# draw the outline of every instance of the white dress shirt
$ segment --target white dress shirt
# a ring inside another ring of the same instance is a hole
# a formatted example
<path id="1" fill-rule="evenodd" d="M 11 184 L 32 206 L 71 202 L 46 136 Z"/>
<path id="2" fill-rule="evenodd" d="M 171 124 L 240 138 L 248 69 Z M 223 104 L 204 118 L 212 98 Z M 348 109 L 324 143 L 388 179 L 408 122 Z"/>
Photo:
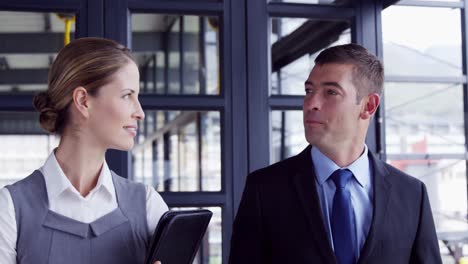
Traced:
<path id="1" fill-rule="evenodd" d="M 103 165 L 96 185 L 86 197 L 83 197 L 70 182 L 60 167 L 53 151 L 49 156 L 44 165 L 39 169 L 44 176 L 49 204 L 49 209 L 54 212 L 78 221 L 86 223 L 90 223 L 118 208 L 115 190 L 111 174 L 106 162 Z M 14 206 L 9 190 L 3 187 L 0 191 L 0 259 L 2 264 L 16 264 L 17 225 Z M 169 209 L 159 194 L 152 187 L 146 186 L 146 201 L 147 223 L 149 232 L 148 236 L 151 236 L 162 214 Z"/>

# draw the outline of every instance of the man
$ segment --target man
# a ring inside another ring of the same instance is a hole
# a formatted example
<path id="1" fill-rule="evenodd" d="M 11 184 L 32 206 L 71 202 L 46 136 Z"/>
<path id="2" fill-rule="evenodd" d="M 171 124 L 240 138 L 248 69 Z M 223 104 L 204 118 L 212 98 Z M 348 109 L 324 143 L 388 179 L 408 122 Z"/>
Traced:
<path id="1" fill-rule="evenodd" d="M 365 138 L 371 119 L 379 105 L 383 84 L 383 67 L 380 61 L 360 45 L 348 44 L 327 49 L 320 53 L 306 82 L 303 109 L 305 136 L 310 145 L 300 154 L 257 171 L 249 175 L 234 225 L 231 243 L 230 264 L 265 263 L 336 263 L 341 264 L 364 263 L 425 263 L 442 263 L 432 215 L 425 186 L 418 180 L 377 159 L 365 144 Z"/>

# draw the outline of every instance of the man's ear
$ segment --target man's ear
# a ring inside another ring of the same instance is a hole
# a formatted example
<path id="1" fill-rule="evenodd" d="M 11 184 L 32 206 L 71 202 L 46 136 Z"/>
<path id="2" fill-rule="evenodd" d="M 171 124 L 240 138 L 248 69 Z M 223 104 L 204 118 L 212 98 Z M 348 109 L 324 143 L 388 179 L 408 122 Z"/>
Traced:
<path id="1" fill-rule="evenodd" d="M 87 118 L 89 117 L 89 95 L 87 91 L 84 87 L 78 86 L 80 87 L 75 88 L 73 92 L 73 105 L 74 107 L 81 116 Z"/>
<path id="2" fill-rule="evenodd" d="M 369 94 L 366 98 L 362 99 L 364 100 L 364 105 L 362 110 L 360 116 L 362 119 L 368 119 L 372 117 L 375 113 L 379 105 L 380 101 L 380 96 L 376 93 L 371 93 L 373 94 Z"/>

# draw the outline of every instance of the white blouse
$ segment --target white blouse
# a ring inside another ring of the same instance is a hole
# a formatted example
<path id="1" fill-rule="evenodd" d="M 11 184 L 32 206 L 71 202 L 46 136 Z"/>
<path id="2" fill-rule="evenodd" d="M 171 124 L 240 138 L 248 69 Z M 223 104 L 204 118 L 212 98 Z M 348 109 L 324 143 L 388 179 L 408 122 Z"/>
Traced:
<path id="1" fill-rule="evenodd" d="M 81 222 L 90 223 L 111 212 L 118 207 L 115 190 L 111 174 L 106 162 L 104 163 L 96 185 L 86 197 L 83 197 L 74 187 L 65 175 L 57 161 L 54 152 L 52 152 L 40 170 L 44 176 L 49 204 L 49 209 L 54 212 Z M 1 263 L 8 264 L 16 264 L 16 253 L 17 229 L 15 211 L 12 199 L 8 189 L 2 188 L 0 191 L 0 257 Z M 167 211 L 168 207 L 159 194 L 151 186 L 146 186 L 146 207 L 149 236 L 152 236 L 155 228 L 163 213 Z"/>

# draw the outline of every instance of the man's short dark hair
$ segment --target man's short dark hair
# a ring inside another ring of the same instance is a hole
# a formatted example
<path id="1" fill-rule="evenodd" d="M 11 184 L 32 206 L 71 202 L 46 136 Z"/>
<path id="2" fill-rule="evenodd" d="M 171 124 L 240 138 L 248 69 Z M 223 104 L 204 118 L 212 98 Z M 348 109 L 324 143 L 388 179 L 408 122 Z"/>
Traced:
<path id="1" fill-rule="evenodd" d="M 330 63 L 349 64 L 354 66 L 352 77 L 357 90 L 357 98 L 358 102 L 365 96 L 372 93 L 382 94 L 384 77 L 384 70 L 382 64 L 378 58 L 363 47 L 357 44 L 344 44 L 346 45 L 333 46 L 322 51 L 315 60 L 316 64 L 321 65 Z"/>

